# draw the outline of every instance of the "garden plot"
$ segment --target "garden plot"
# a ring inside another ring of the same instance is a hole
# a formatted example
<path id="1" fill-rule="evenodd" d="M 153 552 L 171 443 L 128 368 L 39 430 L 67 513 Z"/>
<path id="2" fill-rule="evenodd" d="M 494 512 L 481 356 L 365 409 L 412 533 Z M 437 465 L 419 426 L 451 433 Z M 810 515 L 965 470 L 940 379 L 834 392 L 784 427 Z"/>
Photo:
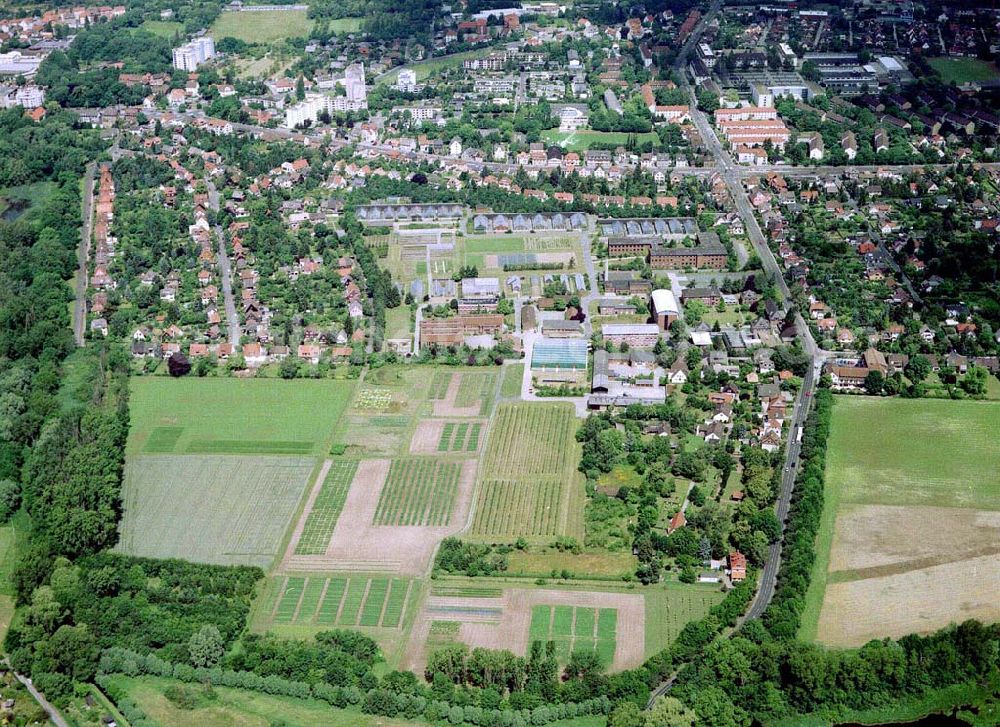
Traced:
<path id="1" fill-rule="evenodd" d="M 426 458 L 393 461 L 374 516 L 374 524 L 379 525 L 416 526 L 444 526 L 449 523 L 461 473 L 461 464 Z"/>
<path id="2" fill-rule="evenodd" d="M 423 420 L 418 424 L 410 443 L 409 453 L 419 454 L 474 453 L 478 452 L 486 436 L 487 422 L 481 419 L 462 421 L 435 419 Z"/>
<path id="3" fill-rule="evenodd" d="M 342 510 L 323 555 L 297 555 L 298 539 L 294 533 L 282 564 L 284 572 L 348 571 L 361 572 L 391 572 L 402 575 L 420 576 L 426 573 L 438 542 L 445 537 L 459 532 L 466 524 L 471 503 L 476 467 L 476 460 L 464 460 L 453 464 L 458 474 L 447 523 L 435 525 L 385 525 L 376 523 L 401 518 L 400 511 L 381 504 L 384 492 L 393 492 L 393 486 L 386 490 L 392 464 L 388 459 L 360 461 Z M 309 509 L 302 516 L 308 523 Z"/>
<path id="4" fill-rule="evenodd" d="M 357 462 L 338 460 L 327 460 L 311 493 L 306 507 L 309 515 L 300 521 L 302 525 L 302 531 L 299 535 L 295 554 L 304 555 L 319 555 L 324 553 L 344 505 L 350 485 L 357 469 Z"/>
<path id="5" fill-rule="evenodd" d="M 501 405 L 492 421 L 489 440 L 485 452 L 470 535 L 485 540 L 497 538 L 508 540 L 524 537 L 543 539 L 558 535 L 582 536 L 582 486 L 576 468 L 578 447 L 574 437 L 577 424 L 572 405 L 541 403 Z"/>
<path id="6" fill-rule="evenodd" d="M 524 656 L 533 640 L 554 641 L 560 660 L 564 662 L 574 648 L 595 650 L 613 670 L 627 669 L 643 663 L 645 644 L 645 609 L 643 596 L 636 594 L 538 589 L 505 588 L 500 595 L 456 595 L 432 593 L 418 615 L 411 633 L 407 667 L 420 673 L 442 632 L 472 648 L 506 649 Z M 442 623 L 459 623 L 457 630 L 443 628 Z"/>
<path id="7" fill-rule="evenodd" d="M 322 627 L 363 627 L 399 629 L 402 625 L 405 609 L 414 583 L 407 578 L 356 576 L 292 575 L 271 578 L 271 587 L 276 591 L 269 615 L 271 624 Z"/>
<path id="8" fill-rule="evenodd" d="M 202 563 L 255 565 L 268 568 L 280 549 L 282 537 L 302 497 L 315 463 L 314 459 L 286 457 L 142 455 L 128 458 L 123 489 L 123 513 L 117 550 L 128 555 L 156 558 L 180 558 Z"/>
<path id="9" fill-rule="evenodd" d="M 439 377 L 440 371 L 435 376 L 432 386 L 430 398 L 434 399 L 433 404 L 433 413 L 435 417 L 474 417 L 484 415 L 489 411 L 493 399 L 495 384 L 495 374 L 488 371 L 470 371 L 452 374 L 446 389 L 442 393 L 439 382 L 444 379 Z"/>

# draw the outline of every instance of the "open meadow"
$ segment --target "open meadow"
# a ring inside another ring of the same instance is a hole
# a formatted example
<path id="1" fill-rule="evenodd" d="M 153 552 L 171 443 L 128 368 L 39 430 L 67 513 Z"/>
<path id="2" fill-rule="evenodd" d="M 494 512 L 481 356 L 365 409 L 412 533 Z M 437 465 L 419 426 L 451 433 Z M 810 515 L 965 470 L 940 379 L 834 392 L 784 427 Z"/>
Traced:
<path id="1" fill-rule="evenodd" d="M 280 40 L 308 36 L 315 22 L 307 16 L 307 11 L 289 9 L 246 12 L 223 11 L 211 26 L 209 34 L 217 40 L 228 36 L 248 43 L 268 43 Z"/>
<path id="2" fill-rule="evenodd" d="M 970 82 L 994 80 L 1000 76 L 1000 71 L 994 63 L 976 58 L 960 58 L 939 57 L 927 59 L 930 66 L 941 75 L 942 81 L 947 84 L 954 82 L 960 84 Z"/>
<path id="3" fill-rule="evenodd" d="M 1000 619 L 1000 563 L 1000 447 L 1000 404 L 992 402 L 889 399 L 861 397 L 837 397 L 827 458 L 825 506 L 817 543 L 817 556 L 800 636 L 834 646 L 858 646 L 873 638 L 931 631 L 973 617 L 988 622 Z"/>
<path id="4" fill-rule="evenodd" d="M 596 144 L 602 144 L 625 145 L 633 136 L 638 145 L 650 141 L 657 142 L 659 137 L 653 132 L 638 133 L 616 132 L 605 132 L 589 130 L 563 131 L 556 129 L 550 129 L 542 132 L 541 136 L 543 141 L 561 146 L 568 151 L 584 151 Z"/>

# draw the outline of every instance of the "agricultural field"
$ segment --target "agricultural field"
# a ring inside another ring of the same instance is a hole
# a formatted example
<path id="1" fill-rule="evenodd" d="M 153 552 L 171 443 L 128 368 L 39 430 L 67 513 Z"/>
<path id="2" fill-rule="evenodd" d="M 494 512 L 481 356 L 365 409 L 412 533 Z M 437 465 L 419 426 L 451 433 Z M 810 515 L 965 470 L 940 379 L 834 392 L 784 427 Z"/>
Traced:
<path id="1" fill-rule="evenodd" d="M 511 399 L 520 398 L 521 393 L 521 389 L 524 373 L 524 363 L 515 363 L 504 366 L 500 394 L 503 399 Z"/>
<path id="2" fill-rule="evenodd" d="M 569 655 L 577 651 L 596 651 L 603 664 L 610 664 L 614 657 L 617 622 L 617 610 L 612 608 L 599 608 L 565 605 L 539 605 L 532 607 L 529 631 L 529 641 L 554 642 L 557 656 L 562 661 L 568 660 Z"/>
<path id="3" fill-rule="evenodd" d="M 444 526 L 450 522 L 461 469 L 459 464 L 426 458 L 393 461 L 374 516 L 374 525 L 405 526 Z"/>
<path id="4" fill-rule="evenodd" d="M 123 492 L 123 514 L 117 550 L 129 555 L 156 558 L 181 558 L 202 563 L 255 565 L 268 568 L 280 550 L 282 537 L 303 495 L 315 464 L 312 458 L 262 456 L 168 455 L 139 455 L 129 457 L 126 464 Z"/>
<path id="5" fill-rule="evenodd" d="M 209 35 L 218 40 L 227 36 L 249 43 L 266 43 L 293 38 L 308 37 L 315 22 L 307 16 L 307 11 L 290 9 L 255 12 L 237 12 L 225 11 L 221 13 L 211 27 Z"/>
<path id="6" fill-rule="evenodd" d="M 295 550 L 297 555 L 319 555 L 324 554 L 346 500 L 348 491 L 357 469 L 357 461 L 334 460 L 329 462 L 329 468 L 324 465 L 325 471 L 321 472 L 322 484 L 317 496 L 312 503 L 304 524 L 304 528 Z"/>
<path id="7" fill-rule="evenodd" d="M 994 402 L 888 399 L 861 397 L 836 398 L 827 460 L 825 505 L 817 542 L 817 554 L 800 637 L 834 646 L 858 646 L 874 638 L 933 631 L 949 623 L 976 618 L 988 623 L 1000 619 L 1000 606 L 994 596 L 1000 589 L 1000 450 L 996 445 L 1000 432 L 1000 404 Z"/>
<path id="8" fill-rule="evenodd" d="M 582 503 L 583 489 L 576 471 L 577 451 L 574 436 L 577 424 L 572 405 L 557 403 L 503 403 L 496 412 L 482 465 L 471 536 L 483 539 L 550 538 L 557 535 L 579 536 L 582 530 Z"/>
<path id="9" fill-rule="evenodd" d="M 312 626 L 318 628 L 349 627 L 371 627 L 397 629 L 402 625 L 404 610 L 414 582 L 407 579 L 388 577 L 370 577 L 361 575 L 328 576 L 322 575 L 288 575 L 273 577 L 269 585 L 272 590 L 270 602 L 269 622 L 274 625 Z"/>
<path id="10" fill-rule="evenodd" d="M 1000 71 L 994 63 L 976 58 L 960 58 L 939 57 L 928 59 L 929 65 L 940 74 L 943 82 L 947 84 L 953 82 L 960 84 L 969 82 L 993 80 L 1000 77 Z"/>
<path id="11" fill-rule="evenodd" d="M 354 382 L 327 380 L 305 380 L 202 378 L 132 377 L 130 397 L 130 433 L 127 448 L 127 454 L 230 454 L 320 456 L 326 453 L 355 386 Z"/>
<path id="12" fill-rule="evenodd" d="M 525 654 L 533 640 L 554 641 L 560 661 L 565 662 L 574 649 L 596 650 L 610 669 L 621 670 L 642 662 L 645 651 L 646 611 L 643 594 L 574 589 L 524 588 L 503 581 L 465 580 L 435 583 L 414 623 L 407 652 L 408 667 L 421 670 L 429 654 L 443 644 L 461 642 L 471 647 L 506 648 L 517 654 Z"/>
<path id="13" fill-rule="evenodd" d="M 460 373 L 453 373 L 449 371 L 435 371 L 428 397 L 433 401 L 432 410 L 435 417 L 472 417 L 487 415 L 492 407 L 496 385 L 496 374 L 489 370 L 465 369 Z"/>

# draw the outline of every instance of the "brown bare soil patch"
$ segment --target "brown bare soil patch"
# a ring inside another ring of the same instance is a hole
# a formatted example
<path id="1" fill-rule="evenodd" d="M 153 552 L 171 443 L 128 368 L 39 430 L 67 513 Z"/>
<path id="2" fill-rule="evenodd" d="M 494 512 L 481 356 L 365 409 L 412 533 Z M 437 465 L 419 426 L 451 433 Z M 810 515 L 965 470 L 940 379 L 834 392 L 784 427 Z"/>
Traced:
<path id="1" fill-rule="evenodd" d="M 881 577 L 827 584 L 818 626 L 818 641 L 829 645 L 841 647 L 860 646 L 874 638 L 888 637 L 897 638 L 909 633 L 925 633 L 972 618 L 991 623 L 1000 619 L 1000 601 L 996 598 L 1000 590 L 1000 563 L 993 554 Z"/>
<path id="2" fill-rule="evenodd" d="M 318 556 L 295 555 L 296 536 L 292 538 L 282 564 L 282 570 L 295 572 L 328 571 L 390 572 L 408 576 L 422 576 L 428 571 L 435 548 L 443 538 L 458 532 L 465 526 L 471 504 L 476 468 L 476 460 L 463 460 L 456 499 L 448 525 L 436 527 L 406 526 L 373 526 L 375 512 L 390 466 L 390 460 L 380 459 L 360 462 L 329 544 L 324 555 Z"/>
<path id="3" fill-rule="evenodd" d="M 829 571 L 833 574 L 842 571 L 859 571 L 876 568 L 888 575 L 887 568 L 901 572 L 1000 552 L 1000 512 L 956 508 L 921 506 L 852 505 L 844 504 L 838 512 L 831 551 Z"/>
<path id="4" fill-rule="evenodd" d="M 502 598 L 474 598 L 430 596 L 414 624 L 407 653 L 406 667 L 421 673 L 427 663 L 426 643 L 432 621 L 460 621 L 458 639 L 472 648 L 507 649 L 518 655 L 525 655 L 528 649 L 529 630 L 533 607 L 543 605 L 563 605 L 617 609 L 616 649 L 611 669 L 617 671 L 637 666 L 643 662 L 645 634 L 645 609 L 643 596 L 634 594 L 536 589 L 505 589 Z"/>
<path id="5" fill-rule="evenodd" d="M 409 450 L 411 454 L 429 454 L 438 452 L 438 446 L 445 422 L 441 420 L 424 420 L 419 423 L 411 439 Z"/>

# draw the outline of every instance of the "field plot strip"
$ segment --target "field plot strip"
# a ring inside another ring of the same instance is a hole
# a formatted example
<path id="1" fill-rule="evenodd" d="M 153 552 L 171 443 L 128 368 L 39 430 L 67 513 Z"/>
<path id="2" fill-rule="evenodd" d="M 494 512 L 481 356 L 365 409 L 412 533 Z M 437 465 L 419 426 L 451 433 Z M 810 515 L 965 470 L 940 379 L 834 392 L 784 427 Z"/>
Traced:
<path id="1" fill-rule="evenodd" d="M 458 487 L 460 464 L 425 458 L 394 460 L 390 467 L 388 478 L 380 498 L 373 521 L 375 525 L 421 526 L 443 526 L 448 524 Z"/>
<path id="2" fill-rule="evenodd" d="M 270 566 L 280 546 L 283 535 L 300 501 L 314 466 L 314 459 L 287 457 L 141 455 L 128 458 L 123 489 L 124 513 L 120 527 L 120 540 L 115 550 L 130 555 L 157 558 L 176 557 L 202 563 Z"/>
<path id="3" fill-rule="evenodd" d="M 307 513 L 304 525 L 295 547 L 295 553 L 299 555 L 321 555 L 325 552 L 347 497 L 348 491 L 357 470 L 358 462 L 332 459 L 324 464 L 325 477 L 321 479 L 321 488 L 312 503 L 307 505 Z"/>

